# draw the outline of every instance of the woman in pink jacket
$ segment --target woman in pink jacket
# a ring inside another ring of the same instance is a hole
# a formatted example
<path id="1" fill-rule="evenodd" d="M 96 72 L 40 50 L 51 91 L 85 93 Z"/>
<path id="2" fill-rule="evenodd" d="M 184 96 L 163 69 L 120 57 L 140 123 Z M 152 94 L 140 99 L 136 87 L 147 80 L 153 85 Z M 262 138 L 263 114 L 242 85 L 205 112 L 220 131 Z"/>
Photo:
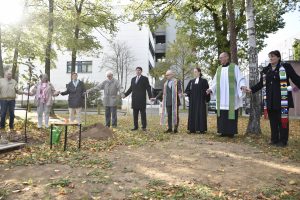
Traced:
<path id="1" fill-rule="evenodd" d="M 41 78 L 41 82 L 37 83 L 30 93 L 31 96 L 35 95 L 35 103 L 37 107 L 38 123 L 38 128 L 42 128 L 43 115 L 44 115 L 45 123 L 45 127 L 48 128 L 49 126 L 48 121 L 49 123 L 49 116 L 51 108 L 53 104 L 53 96 L 57 96 L 59 93 L 59 91 L 56 91 L 53 86 L 48 80 L 48 76 L 47 74 L 43 74 L 39 77 Z"/>

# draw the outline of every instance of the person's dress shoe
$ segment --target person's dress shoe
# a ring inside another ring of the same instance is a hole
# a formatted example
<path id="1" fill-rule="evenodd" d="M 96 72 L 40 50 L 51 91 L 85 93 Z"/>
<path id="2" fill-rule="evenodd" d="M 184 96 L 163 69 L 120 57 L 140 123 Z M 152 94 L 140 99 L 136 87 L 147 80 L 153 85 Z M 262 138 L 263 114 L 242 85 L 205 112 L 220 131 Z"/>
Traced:
<path id="1" fill-rule="evenodd" d="M 173 132 L 175 133 L 178 133 L 178 130 L 176 129 L 175 128 Z"/>
<path id="2" fill-rule="evenodd" d="M 139 129 L 138 128 L 135 128 L 131 129 L 131 131 L 135 131 Z"/>
<path id="3" fill-rule="evenodd" d="M 279 142 L 279 144 L 278 142 L 276 146 L 281 147 L 286 147 L 287 145 L 287 143 L 285 142 Z"/>
<path id="4" fill-rule="evenodd" d="M 268 144 L 273 146 L 277 146 L 278 142 L 271 142 L 273 141 L 269 142 Z"/>
<path id="5" fill-rule="evenodd" d="M 164 133 L 171 133 L 172 131 L 172 129 L 167 129 L 169 130 L 164 131 Z"/>
<path id="6" fill-rule="evenodd" d="M 148 130 L 146 128 L 142 128 L 142 131 L 146 132 Z"/>

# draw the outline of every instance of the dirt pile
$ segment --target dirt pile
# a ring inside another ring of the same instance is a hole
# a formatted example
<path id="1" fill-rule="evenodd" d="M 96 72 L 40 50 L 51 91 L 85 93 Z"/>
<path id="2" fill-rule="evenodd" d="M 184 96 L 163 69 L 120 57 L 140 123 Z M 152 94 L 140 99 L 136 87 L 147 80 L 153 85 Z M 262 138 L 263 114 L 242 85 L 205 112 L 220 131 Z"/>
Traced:
<path id="1" fill-rule="evenodd" d="M 106 127 L 103 124 L 99 123 L 88 127 L 85 127 L 82 132 L 82 139 L 87 138 L 102 140 L 107 140 L 109 138 L 113 137 L 113 131 L 110 129 Z"/>

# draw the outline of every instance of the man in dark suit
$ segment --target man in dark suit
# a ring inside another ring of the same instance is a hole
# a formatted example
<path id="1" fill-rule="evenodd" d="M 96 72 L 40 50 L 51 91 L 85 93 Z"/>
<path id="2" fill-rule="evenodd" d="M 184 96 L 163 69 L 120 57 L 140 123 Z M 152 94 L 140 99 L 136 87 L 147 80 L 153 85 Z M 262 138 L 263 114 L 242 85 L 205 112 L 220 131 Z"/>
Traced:
<path id="1" fill-rule="evenodd" d="M 148 94 L 149 99 L 150 98 L 152 97 L 151 88 L 148 78 L 142 75 L 142 68 L 140 67 L 136 67 L 136 77 L 132 78 L 131 82 L 131 86 L 123 96 L 123 98 L 127 97 L 131 92 L 132 94 L 132 104 L 134 123 L 134 127 L 132 131 L 138 130 L 138 114 L 140 111 L 141 115 L 142 127 L 143 131 L 146 131 L 147 122 L 146 119 L 146 90 Z"/>

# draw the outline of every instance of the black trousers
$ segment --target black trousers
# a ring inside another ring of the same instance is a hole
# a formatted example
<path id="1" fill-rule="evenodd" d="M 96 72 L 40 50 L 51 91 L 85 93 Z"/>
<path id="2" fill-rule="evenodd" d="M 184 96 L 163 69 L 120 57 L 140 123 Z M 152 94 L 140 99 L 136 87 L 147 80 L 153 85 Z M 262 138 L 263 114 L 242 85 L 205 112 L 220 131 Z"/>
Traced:
<path id="1" fill-rule="evenodd" d="M 287 128 L 282 128 L 281 119 L 281 111 L 279 110 L 268 110 L 268 115 L 270 123 L 271 131 L 271 141 L 272 143 L 276 143 L 280 142 L 284 144 L 287 144 L 288 140 L 289 128 L 289 124 L 287 124 Z"/>
<path id="2" fill-rule="evenodd" d="M 172 118 L 172 106 L 166 106 L 168 118 L 168 129 L 172 130 L 173 121 Z M 177 107 L 177 124 L 174 124 L 174 129 L 177 129 L 178 128 L 179 120 L 179 112 L 178 114 L 179 107 Z"/>
<path id="3" fill-rule="evenodd" d="M 140 111 L 141 115 L 142 128 L 146 128 L 147 124 L 146 115 L 146 108 L 141 108 L 143 109 L 133 109 L 134 126 L 134 128 L 138 128 L 139 127 L 138 124 L 138 115 Z"/>
<path id="4" fill-rule="evenodd" d="M 235 110 L 235 119 L 229 119 L 229 115 L 228 117 L 229 111 L 227 110 L 220 110 L 220 115 L 221 116 L 217 117 L 217 131 L 223 135 L 233 135 L 238 133 L 238 110 L 239 109 Z"/>

